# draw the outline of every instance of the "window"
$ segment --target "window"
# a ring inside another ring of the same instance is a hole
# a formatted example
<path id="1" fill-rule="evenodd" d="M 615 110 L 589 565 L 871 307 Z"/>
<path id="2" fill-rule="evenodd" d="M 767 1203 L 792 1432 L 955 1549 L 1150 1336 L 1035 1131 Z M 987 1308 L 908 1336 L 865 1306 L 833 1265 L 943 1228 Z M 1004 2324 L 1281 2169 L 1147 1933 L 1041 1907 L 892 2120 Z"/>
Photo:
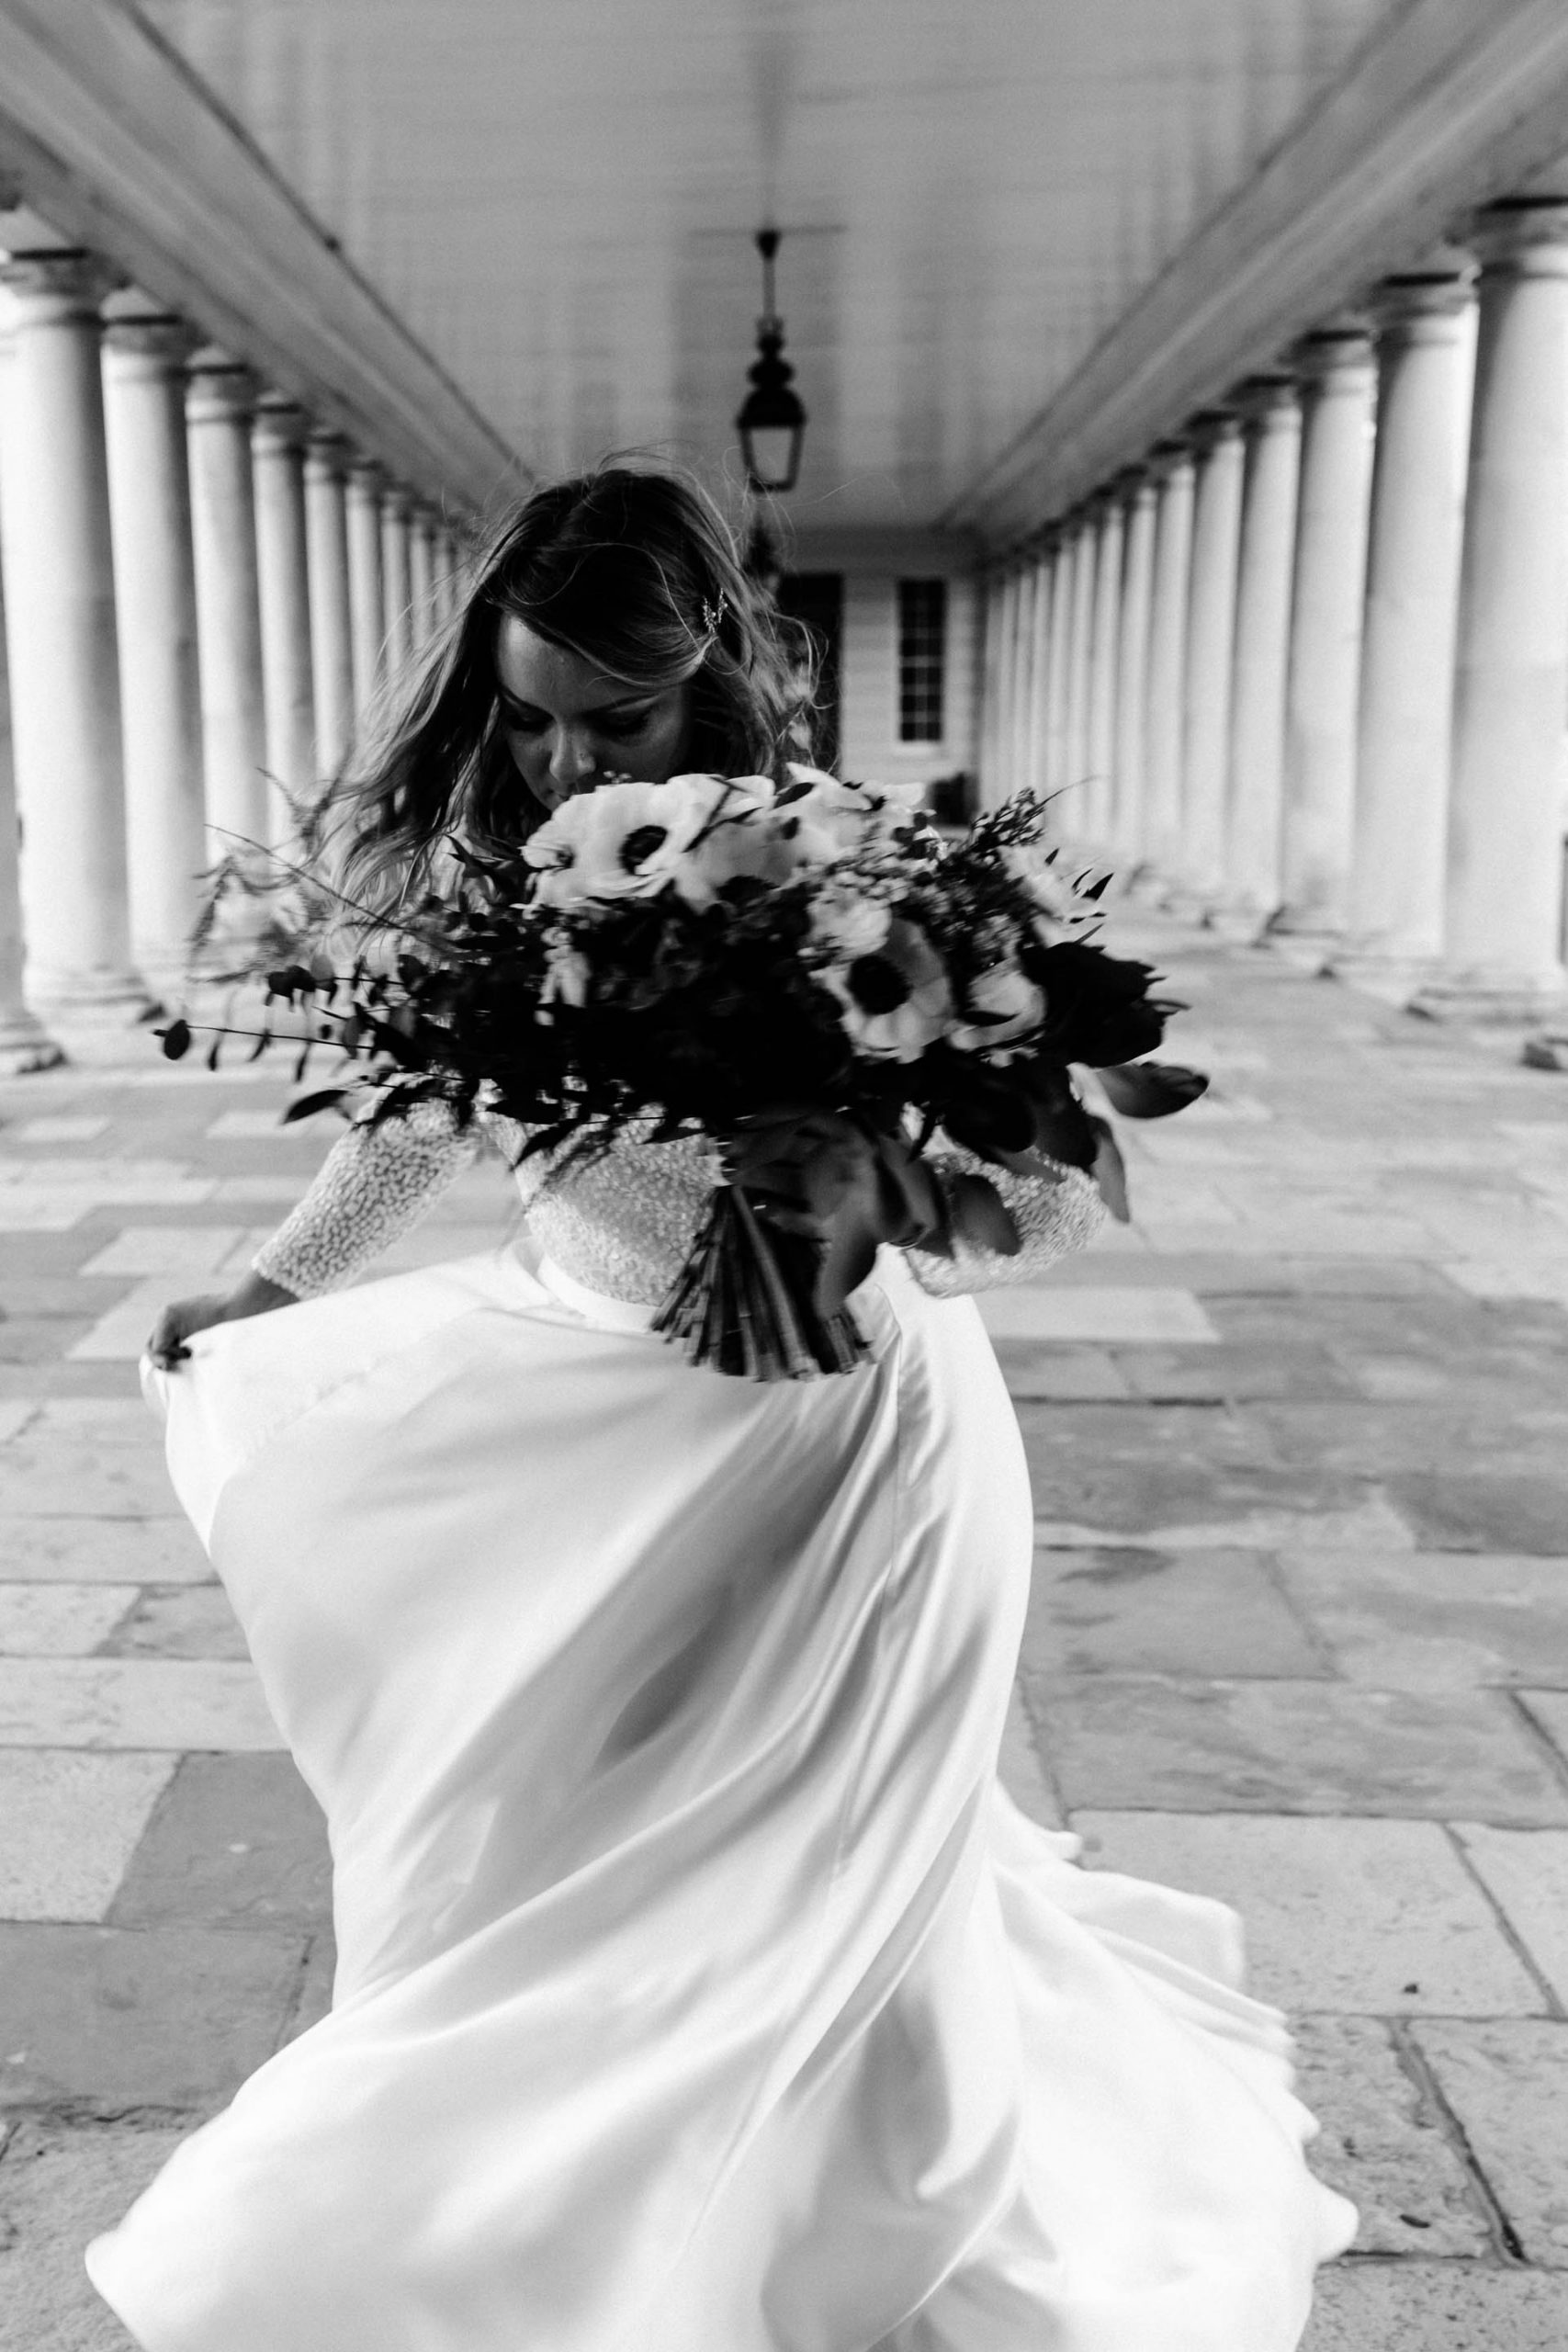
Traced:
<path id="1" fill-rule="evenodd" d="M 898 738 L 901 742 L 936 743 L 943 740 L 947 605 L 947 582 L 940 579 L 902 579 L 897 582 L 898 667 Z"/>

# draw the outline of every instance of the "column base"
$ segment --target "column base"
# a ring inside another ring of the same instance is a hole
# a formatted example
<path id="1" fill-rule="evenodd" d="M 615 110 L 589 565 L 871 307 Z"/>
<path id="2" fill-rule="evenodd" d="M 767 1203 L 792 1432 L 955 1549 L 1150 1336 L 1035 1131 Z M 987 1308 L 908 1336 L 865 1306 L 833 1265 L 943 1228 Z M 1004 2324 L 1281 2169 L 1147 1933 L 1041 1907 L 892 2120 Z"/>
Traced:
<path id="1" fill-rule="evenodd" d="M 1203 918 L 1204 927 L 1229 944 L 1250 946 L 1269 944 L 1269 911 L 1254 903 L 1223 899 L 1211 903 Z"/>
<path id="2" fill-rule="evenodd" d="M 1332 953 L 1326 967 L 1333 977 L 1364 994 L 1402 1009 L 1407 1006 L 1427 983 L 1438 976 L 1438 959 L 1433 955 L 1382 955 L 1368 948 L 1340 947 Z"/>
<path id="3" fill-rule="evenodd" d="M 1520 1060 L 1525 1067 L 1568 1075 L 1568 1025 L 1560 1032 L 1544 1032 L 1527 1039 L 1521 1050 Z"/>
<path id="4" fill-rule="evenodd" d="M 155 999 L 139 974 L 125 973 L 110 977 L 97 974 L 28 978 L 28 998 L 44 1017 L 66 1026 L 74 1023 L 131 1028 L 156 1009 Z"/>
<path id="5" fill-rule="evenodd" d="M 65 1065 L 68 1058 L 64 1049 L 24 1005 L 0 1012 L 0 1074 L 8 1077 L 29 1075 Z"/>
<path id="6" fill-rule="evenodd" d="M 1552 1033 L 1568 1023 L 1568 978 L 1561 973 L 1535 978 L 1463 972 L 1430 975 L 1408 1000 L 1408 1010 L 1427 1019 L 1478 1025 L 1549 1025 Z"/>

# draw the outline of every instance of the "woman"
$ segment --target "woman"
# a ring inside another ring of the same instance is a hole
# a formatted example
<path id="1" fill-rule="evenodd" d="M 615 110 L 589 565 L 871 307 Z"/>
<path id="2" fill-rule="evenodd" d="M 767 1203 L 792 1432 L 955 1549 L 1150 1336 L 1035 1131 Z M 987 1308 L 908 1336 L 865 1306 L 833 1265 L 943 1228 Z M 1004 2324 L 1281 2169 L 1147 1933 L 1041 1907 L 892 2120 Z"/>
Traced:
<path id="1" fill-rule="evenodd" d="M 88 2256 L 93 2278 L 149 2352 L 1290 2352 L 1305 2323 L 1313 2266 L 1346 2242 L 1349 2210 L 1306 2172 L 1281 2020 L 1240 1994 L 1234 1920 L 1219 1905 L 1073 1867 L 1075 1842 L 1028 1824 L 999 1792 L 995 1767 L 1028 1591 L 1032 1516 L 1017 1426 L 973 1303 L 944 1295 L 1037 1269 L 1091 1232 L 1099 1212 L 1087 1181 L 998 1177 L 1026 1239 L 1020 1261 L 886 1250 L 854 1304 L 874 1359 L 848 1376 L 761 1385 L 693 1368 L 648 1329 L 714 1181 L 704 1146 L 631 1142 L 556 1187 L 527 1170 L 525 1248 L 329 1295 L 434 1198 L 473 1147 L 438 1121 L 350 1132 L 235 1295 L 168 1309 L 152 1339 L 175 1479 L 235 1604 L 276 1717 L 331 1825 L 339 1958 L 332 2015 L 265 2064 Z M 567 795 L 623 773 L 785 772 L 799 716 L 782 650 L 706 499 L 664 476 L 611 469 L 531 498 L 480 565 L 468 605 L 352 798 L 350 871 L 382 901 L 429 884 L 446 828 L 480 846 L 516 840 Z"/>

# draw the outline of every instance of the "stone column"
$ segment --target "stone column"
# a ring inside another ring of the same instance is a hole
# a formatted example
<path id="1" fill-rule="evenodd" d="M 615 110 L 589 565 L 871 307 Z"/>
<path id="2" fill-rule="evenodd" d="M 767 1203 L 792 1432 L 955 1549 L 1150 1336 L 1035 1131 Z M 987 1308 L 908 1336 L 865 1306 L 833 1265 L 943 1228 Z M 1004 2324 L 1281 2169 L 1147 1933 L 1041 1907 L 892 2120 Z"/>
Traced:
<path id="1" fill-rule="evenodd" d="M 312 434 L 307 447 L 304 479 L 312 693 L 315 725 L 314 763 L 319 775 L 329 780 L 341 771 L 353 741 L 355 700 L 344 479 L 348 445 L 331 432 Z"/>
<path id="2" fill-rule="evenodd" d="M 1255 936 L 1280 903 L 1286 680 L 1301 454 L 1301 407 L 1293 378 L 1271 376 L 1254 379 L 1241 390 L 1247 424 L 1245 473 L 1238 556 L 1226 799 L 1224 907 L 1244 935 Z"/>
<path id="3" fill-rule="evenodd" d="M 118 624 L 132 947 L 138 963 L 156 989 L 176 990 L 189 967 L 191 937 L 206 895 L 200 877 L 218 854 L 207 833 L 196 599 L 185 410 L 186 366 L 195 339 L 184 322 L 134 294 L 122 294 L 107 305 L 103 369 Z"/>
<path id="4" fill-rule="evenodd" d="M 1051 628 L 1052 577 L 1045 550 L 1038 548 L 1032 560 L 1033 589 L 1030 670 L 1029 759 L 1023 781 L 1027 789 L 1038 795 L 1045 790 L 1045 780 Z"/>
<path id="5" fill-rule="evenodd" d="M 97 307 L 105 284 L 97 263 L 80 251 L 13 255 L 3 275 L 15 298 L 4 468 L 5 575 L 15 781 L 22 830 L 20 892 L 30 998 L 46 1010 L 135 1018 L 148 1000 L 132 961 L 115 602 Z"/>
<path id="6" fill-rule="evenodd" d="M 1152 611 L 1156 495 L 1155 481 L 1145 469 L 1133 469 L 1126 477 L 1126 518 L 1121 606 L 1117 632 L 1118 650 L 1111 838 L 1112 853 L 1131 873 L 1146 854 L 1145 791 L 1145 787 L 1148 665 Z"/>
<path id="7" fill-rule="evenodd" d="M 1025 558 L 1015 576 L 1015 598 L 1012 703 L 1012 792 L 1017 793 L 1029 786 L 1032 755 L 1032 712 L 1035 579 L 1033 563 Z"/>
<path id="8" fill-rule="evenodd" d="M 1379 387 L 1359 704 L 1356 811 L 1345 947 L 1335 967 L 1404 998 L 1430 971 L 1442 949 L 1455 646 L 1474 352 L 1474 299 L 1469 280 L 1460 274 L 1434 273 L 1391 279 L 1379 290 Z"/>
<path id="9" fill-rule="evenodd" d="M 1069 840 L 1080 843 L 1088 840 L 1089 819 L 1087 798 L 1089 769 L 1089 685 L 1097 511 L 1086 506 L 1073 516 L 1070 563 L 1066 698 L 1063 795 L 1059 805 L 1062 833 Z"/>
<path id="10" fill-rule="evenodd" d="M 1114 775 L 1118 644 L 1125 517 L 1121 498 L 1109 490 L 1101 502 L 1094 540 L 1088 751 L 1089 777 L 1086 811 L 1086 831 L 1089 845 L 1099 858 L 1106 856 L 1110 844 Z"/>
<path id="11" fill-rule="evenodd" d="M 265 395 L 256 407 L 252 436 L 266 754 L 275 841 L 291 839 L 299 826 L 289 808 L 310 800 L 317 782 L 303 454 L 308 426 L 302 409 L 280 395 Z"/>
<path id="12" fill-rule="evenodd" d="M 13 1077 L 60 1065 L 66 1057 L 26 1002 L 24 985 L 24 933 L 19 878 L 19 839 L 12 741 L 10 689 L 5 645 L 4 596 L 0 592 L 0 1073 Z M 14 354 L 9 329 L 9 304 L 0 296 L 5 316 L 0 327 L 0 449 L 5 442 L 4 407 L 9 392 L 11 363 Z M 0 503 L 0 573 L 4 568 L 5 517 Z"/>
<path id="13" fill-rule="evenodd" d="M 1562 959 L 1564 807 L 1564 727 L 1568 706 L 1568 198 L 1512 199 L 1484 208 L 1470 240 L 1480 259 L 1478 343 L 1458 627 L 1443 969 L 1416 1000 L 1426 1009 L 1480 1018 L 1523 1018 L 1561 1005 L 1568 992 Z"/>
<path id="14" fill-rule="evenodd" d="M 383 491 L 381 502 L 381 548 L 383 594 L 383 628 L 388 681 L 400 681 L 412 651 L 411 601 L 410 541 L 411 498 L 406 491 L 393 484 Z"/>
<path id="15" fill-rule="evenodd" d="M 190 361 L 186 409 L 192 506 L 208 819 L 215 857 L 274 841 L 274 797 L 265 780 L 266 737 L 250 433 L 257 390 L 254 375 L 227 353 L 209 345 Z"/>
<path id="16" fill-rule="evenodd" d="M 373 460 L 362 459 L 351 466 L 347 479 L 345 499 L 353 680 L 356 714 L 361 724 L 373 706 L 382 680 L 385 624 L 380 499 L 384 476 Z"/>
<path id="17" fill-rule="evenodd" d="M 411 592 L 411 633 L 413 651 L 421 651 L 433 634 L 436 623 L 434 603 L 434 529 L 429 509 L 416 505 L 411 516 L 409 548 Z"/>
<path id="18" fill-rule="evenodd" d="M 1152 456 L 1158 471 L 1145 729 L 1145 854 L 1159 876 L 1168 878 L 1179 872 L 1182 850 L 1181 783 L 1185 700 L 1184 684 L 1194 494 L 1194 469 L 1190 451 L 1180 442 L 1158 443 Z"/>
<path id="19" fill-rule="evenodd" d="M 1192 421 L 1197 460 L 1184 682 L 1180 852 L 1178 869 L 1179 899 L 1192 911 L 1207 907 L 1224 889 L 1230 710 L 1244 461 L 1241 422 L 1230 412 L 1205 412 Z"/>
<path id="20" fill-rule="evenodd" d="M 1057 526 L 1048 559 L 1050 569 L 1049 633 L 1045 657 L 1045 710 L 1043 760 L 1043 786 L 1046 792 L 1055 793 L 1066 780 L 1066 734 L 1071 599 L 1071 543 L 1063 526 Z"/>
<path id="21" fill-rule="evenodd" d="M 1294 354 L 1305 382 L 1301 488 L 1286 720 L 1281 903 L 1273 928 L 1332 941 L 1342 930 L 1347 918 L 1355 819 L 1358 698 L 1372 457 L 1376 372 L 1371 338 L 1359 323 L 1307 336 Z"/>

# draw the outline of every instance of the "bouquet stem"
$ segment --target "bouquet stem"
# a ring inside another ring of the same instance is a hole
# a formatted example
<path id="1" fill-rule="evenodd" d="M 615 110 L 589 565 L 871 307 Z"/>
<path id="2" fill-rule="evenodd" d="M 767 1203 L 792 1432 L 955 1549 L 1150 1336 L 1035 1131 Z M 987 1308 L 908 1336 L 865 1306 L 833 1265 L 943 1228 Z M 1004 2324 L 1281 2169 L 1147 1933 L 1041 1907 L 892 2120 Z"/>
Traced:
<path id="1" fill-rule="evenodd" d="M 847 1309 L 823 1317 L 812 1304 L 822 1245 L 813 1240 L 763 1226 L 740 1186 L 726 1183 L 716 1187 L 710 1208 L 682 1272 L 654 1318 L 653 1329 L 671 1340 L 683 1344 L 690 1362 L 728 1374 L 766 1381 L 808 1378 L 821 1373 L 846 1373 L 870 1359 L 868 1344 Z"/>

